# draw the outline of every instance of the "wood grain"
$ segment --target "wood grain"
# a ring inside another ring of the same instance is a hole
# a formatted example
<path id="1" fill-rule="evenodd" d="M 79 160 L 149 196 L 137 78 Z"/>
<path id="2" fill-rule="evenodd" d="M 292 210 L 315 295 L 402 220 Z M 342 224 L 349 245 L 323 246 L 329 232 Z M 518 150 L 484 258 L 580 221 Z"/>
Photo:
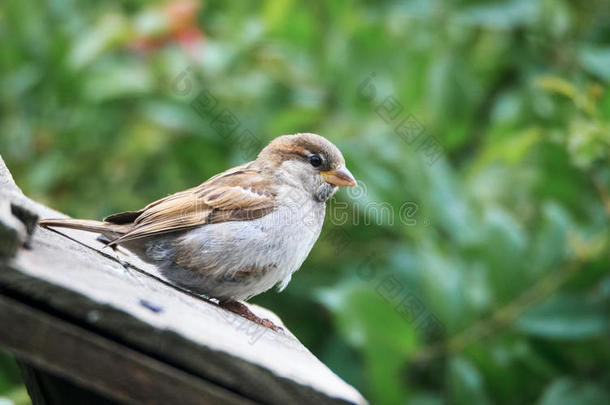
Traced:
<path id="1" fill-rule="evenodd" d="M 31 308 L 13 299 L 0 296 L 0 325 L 11 325 L 11 328 L 0 328 L 0 342 L 11 351 L 20 357 L 39 367 L 64 377 L 109 397 L 126 403 L 160 405 L 175 403 L 194 405 L 205 403 L 236 404 L 249 404 L 256 403 L 241 396 L 207 381 L 195 377 L 143 354 L 45 313 Z M 70 400 L 65 398 L 65 404 Z"/>

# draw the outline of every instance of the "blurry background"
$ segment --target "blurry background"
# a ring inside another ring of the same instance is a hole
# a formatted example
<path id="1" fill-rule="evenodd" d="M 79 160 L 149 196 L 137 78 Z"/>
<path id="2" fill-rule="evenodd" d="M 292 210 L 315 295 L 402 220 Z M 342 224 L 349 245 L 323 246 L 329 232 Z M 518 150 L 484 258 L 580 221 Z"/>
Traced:
<path id="1" fill-rule="evenodd" d="M 276 135 L 314 131 L 337 143 L 361 186 L 339 192 L 331 205 L 324 234 L 284 293 L 269 292 L 252 300 L 275 311 L 316 356 L 375 403 L 458 404 L 512 403 L 583 404 L 610 402 L 610 230 L 610 2 L 606 0 L 475 1 L 327 2 L 268 1 L 261 4 L 236 1 L 179 1 L 156 3 L 133 0 L 100 2 L 4 0 L 0 6 L 0 152 L 26 195 L 75 217 L 100 218 L 113 212 L 139 208 L 154 199 L 198 184 L 218 172 L 254 158 L 258 150 Z M 22 405 L 28 401 L 11 358 L 4 353 L 0 357 L 0 396 Z"/>

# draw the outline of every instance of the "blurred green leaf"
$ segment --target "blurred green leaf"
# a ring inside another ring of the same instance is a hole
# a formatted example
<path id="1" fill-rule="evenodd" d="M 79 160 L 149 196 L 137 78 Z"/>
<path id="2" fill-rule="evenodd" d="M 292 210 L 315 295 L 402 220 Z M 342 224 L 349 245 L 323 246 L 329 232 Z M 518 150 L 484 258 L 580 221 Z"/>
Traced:
<path id="1" fill-rule="evenodd" d="M 449 374 L 448 379 L 450 387 L 450 395 L 453 403 L 458 404 L 486 404 L 490 403 L 486 393 L 482 376 L 472 363 L 463 358 L 458 357 L 451 359 L 448 371 Z"/>
<path id="2" fill-rule="evenodd" d="M 584 68 L 606 82 L 610 82 L 610 47 L 601 48 L 603 47 L 586 47 L 580 51 L 580 58 Z"/>
<path id="3" fill-rule="evenodd" d="M 496 2 L 492 4 L 485 4 L 472 6 L 459 13 L 458 22 L 471 25 L 477 25 L 495 29 L 510 29 L 522 25 L 528 24 L 533 22 L 536 16 L 538 4 L 527 0 L 511 0 L 509 1 Z"/>
<path id="4" fill-rule="evenodd" d="M 512 137 L 500 142 L 491 142 L 484 152 L 480 155 L 480 159 L 477 163 L 476 167 L 480 169 L 486 168 L 490 164 L 496 161 L 502 161 L 508 164 L 515 165 L 524 159 L 535 143 L 539 141 L 541 136 L 540 131 L 533 129 L 529 129 L 520 134 L 516 134 Z"/>
<path id="5" fill-rule="evenodd" d="M 564 377 L 556 380 L 545 390 L 540 400 L 540 405 L 577 405 L 604 404 L 610 402 L 610 395 L 607 390 L 591 382 L 584 382 L 569 378 Z"/>
<path id="6" fill-rule="evenodd" d="M 531 335 L 551 339 L 573 340 L 588 339 L 605 336 L 610 332 L 610 318 L 607 313 L 608 303 L 602 300 L 584 296 L 563 294 L 553 297 L 531 309 L 518 320 L 515 326 L 518 330 Z"/>
<path id="7" fill-rule="evenodd" d="M 396 303 L 387 300 L 375 290 L 375 284 L 368 285 L 346 284 L 337 289 L 323 291 L 319 294 L 319 298 L 322 303 L 332 310 L 341 332 L 344 338 L 356 347 L 360 347 L 363 351 L 371 380 L 371 387 L 377 400 L 382 403 L 395 403 L 405 396 L 406 392 L 400 383 L 400 370 L 404 365 L 408 355 L 413 352 L 417 342 L 414 325 L 406 321 L 395 309 Z"/>
<path id="8" fill-rule="evenodd" d="M 128 34 L 128 27 L 124 17 L 118 14 L 107 14 L 102 16 L 98 22 L 84 36 L 77 38 L 73 48 L 69 56 L 68 61 L 69 66 L 75 69 L 80 69 L 87 65 L 97 57 L 112 46 L 116 44 Z"/>
<path id="9" fill-rule="evenodd" d="M 150 71 L 143 64 L 128 63 L 112 64 L 91 71 L 82 90 L 84 99 L 94 102 L 101 102 L 113 99 L 136 96 L 146 94 L 151 91 L 155 83 Z"/>

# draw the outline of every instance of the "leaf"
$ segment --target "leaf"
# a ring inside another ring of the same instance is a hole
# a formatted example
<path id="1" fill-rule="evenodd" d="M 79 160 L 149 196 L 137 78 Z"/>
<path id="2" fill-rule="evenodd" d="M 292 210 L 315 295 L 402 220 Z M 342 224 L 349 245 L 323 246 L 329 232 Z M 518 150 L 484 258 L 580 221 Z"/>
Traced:
<path id="1" fill-rule="evenodd" d="M 595 299 L 580 295 L 569 295 L 565 294 L 556 296 L 535 307 L 518 319 L 515 325 L 516 329 L 527 334 L 548 339 L 577 340 L 601 337 L 610 332 L 610 322 L 607 312 L 606 304 L 600 299 Z"/>
<path id="2" fill-rule="evenodd" d="M 98 68 L 88 76 L 85 82 L 83 90 L 83 96 L 88 100 L 96 102 L 118 99 L 131 96 L 135 96 L 147 93 L 153 89 L 155 83 L 151 71 L 143 64 L 135 64 L 137 63 L 125 64 L 114 63 Z"/>
<path id="3" fill-rule="evenodd" d="M 534 128 L 532 129 L 527 129 L 506 139 L 490 142 L 479 156 L 474 166 L 473 171 L 480 171 L 486 169 L 489 164 L 498 161 L 510 165 L 515 165 L 521 162 L 526 157 L 528 153 L 541 139 L 541 132 Z"/>
<path id="4" fill-rule="evenodd" d="M 579 108 L 591 116 L 595 115 L 596 109 L 595 103 L 589 98 L 587 94 L 568 81 L 562 78 L 554 76 L 543 76 L 537 80 L 537 85 L 544 90 L 562 95 L 568 98 Z"/>
<path id="5" fill-rule="evenodd" d="M 78 37 L 75 42 L 68 59 L 68 65 L 77 70 L 83 68 L 104 52 L 114 45 L 118 43 L 128 35 L 128 28 L 126 19 L 122 15 L 116 14 L 106 14 L 101 17 L 98 23 L 83 35 Z"/>
<path id="6" fill-rule="evenodd" d="M 610 47 L 586 47 L 580 51 L 580 61 L 584 68 L 594 75 L 609 83 L 610 81 Z"/>
<path id="7" fill-rule="evenodd" d="M 574 225 L 568 212 L 560 205 L 554 202 L 546 202 L 540 209 L 539 221 L 532 236 L 532 241 L 530 245 L 531 262 L 531 268 L 536 269 L 546 269 L 551 268 L 553 264 L 561 262 L 567 258 L 569 251 L 567 243 L 569 232 Z"/>
<path id="8" fill-rule="evenodd" d="M 567 147 L 574 162 L 577 166 L 586 169 L 591 167 L 595 162 L 603 159 L 609 155 L 609 149 L 610 141 L 608 129 L 602 127 L 596 123 L 576 121 L 572 125 L 569 132 Z"/>
<path id="9" fill-rule="evenodd" d="M 462 404 L 466 405 L 473 404 L 488 404 L 489 400 L 484 389 L 483 377 L 473 364 L 463 357 L 457 357 L 452 359 L 449 365 L 449 372 L 448 379 L 451 398 L 453 404 Z"/>
<path id="10" fill-rule="evenodd" d="M 564 377 L 555 380 L 546 390 L 540 400 L 540 405 L 575 405 L 606 404 L 610 403 L 610 395 L 608 391 L 593 383 L 589 382 L 581 382 L 568 377 Z"/>
<path id="11" fill-rule="evenodd" d="M 537 7 L 536 3 L 526 0 L 504 1 L 504 2 L 473 6 L 460 13 L 456 19 L 459 23 L 476 26 L 488 27 L 494 29 L 511 29 L 520 26 L 532 23 L 536 17 Z"/>
<path id="12" fill-rule="evenodd" d="M 369 285 L 360 285 L 346 284 L 331 290 L 325 290 L 317 296 L 320 301 L 332 310 L 346 339 L 355 346 L 360 346 L 372 343 L 379 344 L 400 354 L 405 356 L 413 350 L 415 341 L 413 325 L 405 321 L 395 309 L 396 303 L 387 300 L 378 292 L 380 284 L 372 281 Z"/>
<path id="13" fill-rule="evenodd" d="M 396 310 L 396 302 L 388 299 L 378 292 L 380 286 L 375 281 L 368 284 L 345 284 L 330 290 L 325 290 L 318 295 L 318 299 L 330 309 L 338 324 L 340 332 L 346 340 L 363 352 L 366 365 L 367 377 L 378 403 L 397 403 L 403 400 L 406 395 L 405 387 L 400 381 L 400 369 L 405 366 L 407 357 L 415 349 L 416 341 L 415 326 L 403 318 Z"/>

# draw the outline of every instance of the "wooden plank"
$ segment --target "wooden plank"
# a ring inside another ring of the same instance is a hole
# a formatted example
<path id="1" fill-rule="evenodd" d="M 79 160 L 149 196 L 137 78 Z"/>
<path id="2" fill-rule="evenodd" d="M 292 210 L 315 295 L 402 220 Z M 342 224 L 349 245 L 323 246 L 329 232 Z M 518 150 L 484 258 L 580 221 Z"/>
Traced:
<path id="1" fill-rule="evenodd" d="M 21 372 L 22 376 L 33 404 L 34 405 L 121 405 L 121 403 L 100 394 L 87 388 L 76 384 L 68 380 L 34 366 L 22 359 L 17 359 Z"/>
<path id="2" fill-rule="evenodd" d="M 0 343 L 14 353 L 41 368 L 50 371 L 111 398 L 133 404 L 155 404 L 162 405 L 178 403 L 187 405 L 192 404 L 212 403 L 231 404 L 256 403 L 228 390 L 184 372 L 117 343 L 75 326 L 41 311 L 30 308 L 12 299 L 0 295 L 0 325 L 11 325 L 11 328 L 0 328 Z"/>
<path id="3" fill-rule="evenodd" d="M 39 370 L 22 359 L 16 358 L 19 367 L 21 372 L 21 375 L 33 405 L 51 405 L 53 401 L 45 399 L 45 389 L 43 388 L 43 384 L 39 376 Z"/>

